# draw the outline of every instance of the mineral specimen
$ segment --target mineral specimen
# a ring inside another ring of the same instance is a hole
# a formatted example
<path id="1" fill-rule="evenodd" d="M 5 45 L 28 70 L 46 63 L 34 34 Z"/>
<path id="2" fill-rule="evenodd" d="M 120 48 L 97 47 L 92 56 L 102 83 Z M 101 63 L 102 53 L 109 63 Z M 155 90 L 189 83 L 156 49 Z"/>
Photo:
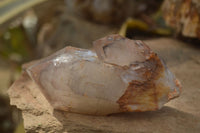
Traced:
<path id="1" fill-rule="evenodd" d="M 76 113 L 96 115 L 104 115 L 121 112 L 144 111 L 151 111 L 160 109 L 164 104 L 175 97 L 179 96 L 181 87 L 179 82 L 166 66 L 164 62 L 145 44 L 141 41 L 128 39 L 118 35 L 110 35 L 94 42 L 94 49 L 90 50 L 71 47 L 67 47 L 50 56 L 43 59 L 29 67 L 26 70 L 31 78 L 35 81 L 47 99 L 54 108 Z"/>

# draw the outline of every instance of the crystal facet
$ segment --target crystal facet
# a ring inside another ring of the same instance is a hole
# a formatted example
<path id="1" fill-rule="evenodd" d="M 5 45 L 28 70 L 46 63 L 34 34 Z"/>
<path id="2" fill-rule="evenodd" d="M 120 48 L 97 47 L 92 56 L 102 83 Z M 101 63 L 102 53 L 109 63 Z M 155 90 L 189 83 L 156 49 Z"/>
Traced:
<path id="1" fill-rule="evenodd" d="M 93 43 L 94 49 L 90 50 L 71 47 L 67 47 L 50 56 L 43 59 L 29 67 L 26 70 L 31 78 L 35 81 L 47 99 L 54 108 L 76 113 L 98 115 L 104 115 L 121 112 L 144 111 L 151 111 L 160 109 L 169 100 L 179 96 L 181 87 L 179 82 L 166 66 L 164 62 L 145 44 L 141 41 L 137 40 L 131 40 L 118 35 L 110 35 L 98 40 Z"/>

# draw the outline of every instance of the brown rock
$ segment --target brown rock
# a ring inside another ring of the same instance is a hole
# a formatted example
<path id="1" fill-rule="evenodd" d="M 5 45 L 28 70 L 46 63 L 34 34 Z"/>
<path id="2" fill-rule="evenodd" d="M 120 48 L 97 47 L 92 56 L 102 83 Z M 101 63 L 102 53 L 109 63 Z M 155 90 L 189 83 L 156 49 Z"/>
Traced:
<path id="1" fill-rule="evenodd" d="M 177 32 L 177 33 L 181 33 L 183 36 L 195 38 L 200 38 L 200 0 L 165 0 L 162 6 L 162 9 L 165 20 L 168 25 L 174 28 Z"/>

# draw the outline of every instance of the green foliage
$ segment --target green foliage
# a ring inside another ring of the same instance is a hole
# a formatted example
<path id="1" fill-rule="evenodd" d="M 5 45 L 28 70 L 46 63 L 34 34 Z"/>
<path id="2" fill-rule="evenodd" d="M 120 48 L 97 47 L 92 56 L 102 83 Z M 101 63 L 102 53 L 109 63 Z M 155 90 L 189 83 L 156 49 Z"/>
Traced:
<path id="1" fill-rule="evenodd" d="M 14 27 L 7 30 L 0 38 L 1 45 L 0 46 L 0 56 L 7 60 L 13 61 L 17 63 L 21 63 L 29 59 L 31 54 L 31 52 L 29 46 L 30 46 L 27 40 L 24 32 L 22 27 L 20 26 L 16 27 Z"/>

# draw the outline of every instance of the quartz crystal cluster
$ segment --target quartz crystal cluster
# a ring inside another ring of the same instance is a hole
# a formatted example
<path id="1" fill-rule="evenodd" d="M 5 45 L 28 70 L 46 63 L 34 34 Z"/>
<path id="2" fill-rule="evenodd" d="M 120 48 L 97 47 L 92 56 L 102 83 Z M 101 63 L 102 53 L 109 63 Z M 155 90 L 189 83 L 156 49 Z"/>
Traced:
<path id="1" fill-rule="evenodd" d="M 48 57 L 44 58 L 27 68 L 26 70 L 29 75 L 35 82 L 51 105 L 56 109 L 58 109 L 76 113 L 96 115 L 105 115 L 122 112 L 143 111 L 152 111 L 160 109 L 164 104 L 175 97 L 179 96 L 181 87 L 179 82 L 166 66 L 164 62 L 142 41 L 128 39 L 119 35 L 109 35 L 94 42 L 91 50 L 72 47 L 69 46 Z"/>

